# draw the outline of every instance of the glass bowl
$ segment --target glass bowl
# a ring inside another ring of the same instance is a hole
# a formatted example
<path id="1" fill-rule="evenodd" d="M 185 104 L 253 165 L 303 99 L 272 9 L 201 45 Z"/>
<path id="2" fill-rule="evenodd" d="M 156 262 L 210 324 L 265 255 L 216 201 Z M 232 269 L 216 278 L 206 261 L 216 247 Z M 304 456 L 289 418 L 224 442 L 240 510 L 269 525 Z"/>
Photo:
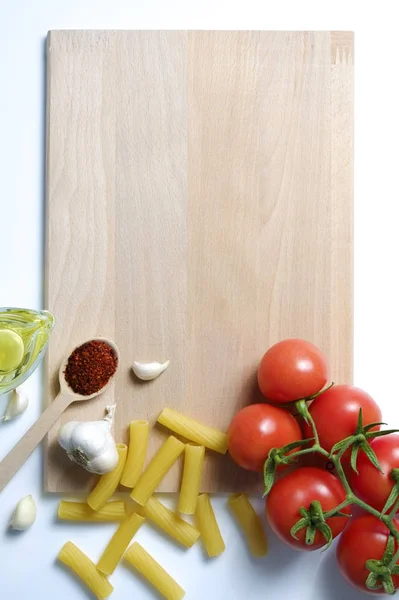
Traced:
<path id="1" fill-rule="evenodd" d="M 55 321 L 54 317 L 50 312 L 16 308 L 0 308 L 0 395 L 10 391 L 24 382 L 36 369 L 42 361 Z"/>

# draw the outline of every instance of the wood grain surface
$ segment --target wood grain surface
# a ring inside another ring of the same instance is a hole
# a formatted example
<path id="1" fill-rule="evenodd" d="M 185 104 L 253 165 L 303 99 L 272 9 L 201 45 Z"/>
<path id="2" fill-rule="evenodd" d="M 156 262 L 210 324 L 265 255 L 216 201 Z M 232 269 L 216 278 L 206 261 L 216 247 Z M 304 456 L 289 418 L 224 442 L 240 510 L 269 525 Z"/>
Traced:
<path id="1" fill-rule="evenodd" d="M 331 380 L 344 383 L 352 381 L 353 37 L 349 32 L 107 31 L 53 31 L 48 36 L 47 261 L 47 305 L 57 320 L 47 359 L 49 401 L 57 393 L 56 373 L 62 360 L 79 342 L 98 335 L 114 339 L 121 351 L 120 371 L 112 388 L 97 399 L 71 406 L 61 420 L 100 419 L 107 403 L 118 400 L 114 432 L 118 441 L 126 441 L 129 420 L 145 418 L 154 423 L 163 406 L 169 406 L 225 431 L 235 410 L 259 398 L 255 377 L 257 363 L 268 346 L 285 337 L 303 337 L 321 346 L 332 363 Z M 53 492 L 81 492 L 93 485 L 90 475 L 70 463 L 56 443 L 57 425 L 49 435 L 46 456 L 45 487 Z M 223 492 L 261 489 L 260 477 L 235 467 L 229 458 L 207 452 L 202 491 Z M 132 361 L 172 360 L 169 369 L 153 382 L 141 383 L 131 374 Z M 180 463 L 164 479 L 159 491 L 175 491 L 179 488 Z M 151 433 L 150 458 L 166 435 L 158 425 Z"/>

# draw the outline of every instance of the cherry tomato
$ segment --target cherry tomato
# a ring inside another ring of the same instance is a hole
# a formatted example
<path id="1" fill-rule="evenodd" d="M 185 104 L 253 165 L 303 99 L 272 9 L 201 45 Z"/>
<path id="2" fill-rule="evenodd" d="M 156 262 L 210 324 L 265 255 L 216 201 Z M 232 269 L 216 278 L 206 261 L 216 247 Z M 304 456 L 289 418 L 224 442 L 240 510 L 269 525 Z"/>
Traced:
<path id="1" fill-rule="evenodd" d="M 329 511 L 345 500 L 346 495 L 342 485 L 336 477 L 325 470 L 314 467 L 302 467 L 287 475 L 276 483 L 268 494 L 266 502 L 266 514 L 272 529 L 285 543 L 296 549 L 311 551 L 324 546 L 326 541 L 322 534 L 317 530 L 314 545 L 307 545 L 305 539 L 305 529 L 300 530 L 297 534 L 298 540 L 291 536 L 290 531 L 301 517 L 299 510 L 302 506 L 308 510 L 312 501 L 319 500 L 324 511 Z M 333 537 L 337 536 L 346 526 L 348 519 L 344 517 L 332 517 L 326 521 L 332 531 Z M 346 507 L 341 511 L 350 514 L 350 507 Z"/>
<path id="2" fill-rule="evenodd" d="M 353 470 L 350 474 L 350 479 L 353 491 L 362 499 L 375 508 L 381 511 L 384 506 L 394 484 L 390 474 L 392 469 L 399 469 L 399 434 L 388 434 L 387 436 L 376 438 L 370 442 L 370 444 L 376 455 L 383 472 L 378 471 L 372 464 L 364 453 L 359 454 L 357 462 L 358 476 Z"/>
<path id="3" fill-rule="evenodd" d="M 277 404 L 284 404 L 314 395 L 324 387 L 328 379 L 328 370 L 327 359 L 319 349 L 311 343 L 300 339 L 286 339 L 274 345 L 266 352 L 261 361 L 258 370 L 258 384 L 263 395 L 271 402 Z"/>
<path id="4" fill-rule="evenodd" d="M 246 407 L 236 414 L 231 423 L 228 432 L 228 446 L 229 452 L 235 462 L 243 468 L 254 471 L 262 471 L 264 463 L 271 449 L 280 447 L 292 442 L 302 439 L 302 433 L 300 427 L 292 414 L 280 408 L 266 404 L 255 404 Z"/>
<path id="5" fill-rule="evenodd" d="M 367 393 L 360 389 L 349 385 L 336 385 L 322 393 L 315 399 L 309 407 L 309 411 L 316 425 L 318 432 L 321 446 L 326 450 L 330 452 L 335 443 L 355 433 L 358 420 L 359 410 L 362 407 L 363 419 L 363 425 L 381 421 L 381 412 L 378 406 L 372 398 Z M 312 428 L 304 423 L 303 427 L 304 431 L 304 438 L 312 437 Z M 378 425 L 375 429 L 379 429 Z"/>
<path id="6" fill-rule="evenodd" d="M 340 570 L 344 577 L 355 587 L 363 591 L 371 592 L 365 584 L 365 582 L 370 572 L 366 567 L 366 561 L 370 559 L 375 559 L 380 560 L 383 556 L 386 547 L 389 531 L 385 525 L 377 518 L 369 514 L 365 514 L 351 519 L 339 539 L 337 547 L 337 559 Z M 399 584 L 399 576 L 393 576 L 393 581 L 396 588 Z M 373 590 L 373 594 L 384 594 L 384 589 Z M 394 525 L 399 531 L 399 521 L 394 519 Z"/>

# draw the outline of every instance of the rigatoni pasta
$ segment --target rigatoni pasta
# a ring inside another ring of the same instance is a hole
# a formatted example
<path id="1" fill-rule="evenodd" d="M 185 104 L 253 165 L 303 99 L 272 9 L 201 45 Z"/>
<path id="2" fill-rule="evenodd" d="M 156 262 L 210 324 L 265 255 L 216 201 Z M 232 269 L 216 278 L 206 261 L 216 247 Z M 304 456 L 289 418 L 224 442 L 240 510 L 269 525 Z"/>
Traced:
<path id="1" fill-rule="evenodd" d="M 178 506 L 178 511 L 183 514 L 193 514 L 195 513 L 200 486 L 205 452 L 204 446 L 196 446 L 192 444 L 186 444 L 185 449 L 184 468 Z"/>
<path id="2" fill-rule="evenodd" d="M 144 507 L 138 506 L 136 510 L 154 524 L 174 539 L 186 547 L 191 547 L 198 540 L 200 533 L 197 528 L 187 522 L 178 515 L 158 501 L 155 497 L 151 497 Z"/>
<path id="3" fill-rule="evenodd" d="M 200 423 L 195 420 L 169 408 L 164 408 L 158 418 L 158 422 L 172 431 L 187 439 L 214 451 L 224 454 L 227 452 L 228 445 L 227 440 L 227 435 L 220 431 L 207 426 Z"/>
<path id="4" fill-rule="evenodd" d="M 195 514 L 197 526 L 200 532 L 202 542 L 208 555 L 211 557 L 215 557 L 221 554 L 225 549 L 225 545 L 218 526 L 216 519 L 208 494 L 203 494 L 198 497 L 196 512 Z"/>
<path id="5" fill-rule="evenodd" d="M 110 472 L 101 476 L 97 484 L 87 498 L 87 504 L 94 510 L 98 510 L 103 507 L 116 490 L 120 482 L 120 479 L 125 465 L 127 453 L 127 446 L 123 444 L 117 444 L 117 449 L 119 456 L 119 460 L 117 466 Z"/>
<path id="6" fill-rule="evenodd" d="M 268 549 L 266 537 L 259 517 L 252 506 L 246 494 L 234 494 L 228 499 L 228 504 L 232 511 L 246 538 L 250 550 L 253 556 L 260 557 L 267 555 Z"/>
<path id="7" fill-rule="evenodd" d="M 184 444 L 172 435 L 168 438 L 158 451 L 149 464 L 139 480 L 135 488 L 131 494 L 131 498 L 140 505 L 145 505 L 148 500 L 152 495 L 165 475 L 169 470 L 173 464 L 184 450 Z"/>
<path id="8" fill-rule="evenodd" d="M 67 542 L 62 548 L 58 555 L 58 560 L 68 567 L 85 583 L 97 598 L 99 600 L 104 600 L 112 593 L 113 587 L 105 576 L 98 571 L 94 563 L 76 546 L 71 542 Z"/>
<path id="9" fill-rule="evenodd" d="M 98 570 L 107 575 L 111 575 L 114 571 L 121 559 L 132 539 L 141 526 L 145 519 L 144 517 L 136 513 L 133 513 L 124 520 L 113 535 L 99 561 L 97 565 Z"/>
<path id="10" fill-rule="evenodd" d="M 132 566 L 150 582 L 160 593 L 166 600 L 180 600 L 184 597 L 185 592 L 180 586 L 154 558 L 138 543 L 134 542 L 127 551 L 124 558 Z"/>
<path id="11" fill-rule="evenodd" d="M 91 522 L 103 522 L 122 521 L 126 518 L 125 503 L 122 501 L 107 502 L 102 508 L 97 511 L 93 510 L 86 502 L 60 501 L 58 509 L 58 518 L 61 520 L 80 521 Z"/>
<path id="12" fill-rule="evenodd" d="M 121 484 L 126 487 L 130 488 L 134 488 L 138 481 L 142 473 L 146 455 L 149 433 L 149 425 L 147 421 L 135 420 L 130 423 L 130 438 L 127 457 L 123 473 L 121 479 Z"/>

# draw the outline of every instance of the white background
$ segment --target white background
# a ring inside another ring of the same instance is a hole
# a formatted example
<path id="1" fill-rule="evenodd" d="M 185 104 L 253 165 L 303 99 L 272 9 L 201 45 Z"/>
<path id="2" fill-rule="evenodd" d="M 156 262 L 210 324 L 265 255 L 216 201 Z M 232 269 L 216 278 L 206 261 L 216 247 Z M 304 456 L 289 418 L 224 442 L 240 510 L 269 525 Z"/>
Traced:
<path id="1" fill-rule="evenodd" d="M 397 20 L 394 15 L 395 1 L 366 2 L 304 0 L 246 1 L 132 0 L 0 0 L 0 306 L 42 307 L 45 87 L 44 41 L 48 29 L 122 29 L 296 29 L 355 30 L 356 95 L 355 116 L 355 383 L 373 395 L 382 406 L 385 419 L 395 426 L 399 420 L 397 373 L 398 369 L 399 289 L 397 282 L 397 258 L 399 254 L 398 215 L 398 159 L 399 109 Z M 205 559 L 199 546 L 185 552 L 146 526 L 139 534 L 139 539 L 187 590 L 187 599 L 274 600 L 358 600 L 367 597 L 350 589 L 338 574 L 333 550 L 326 553 L 297 553 L 286 549 L 270 534 L 270 553 L 267 559 L 255 561 L 250 559 L 225 507 L 225 498 L 218 498 L 214 502 L 227 548 L 223 556 L 215 560 Z M 42 494 L 42 453 L 37 449 L 0 497 L 0 598 L 19 600 L 28 597 L 63 600 L 87 598 L 87 592 L 54 561 L 58 550 L 70 538 L 96 561 L 115 527 L 60 524 L 54 519 L 59 498 Z M 0 427 L 0 460 L 40 414 L 42 403 L 39 372 L 26 384 L 32 400 L 29 410 L 17 421 Z M 31 492 L 38 503 L 38 518 L 32 530 L 19 534 L 6 531 L 9 517 L 17 500 Z M 154 592 L 123 567 L 119 567 L 112 578 L 115 600 L 155 598 Z M 0 398 L 0 412 L 6 399 Z"/>

